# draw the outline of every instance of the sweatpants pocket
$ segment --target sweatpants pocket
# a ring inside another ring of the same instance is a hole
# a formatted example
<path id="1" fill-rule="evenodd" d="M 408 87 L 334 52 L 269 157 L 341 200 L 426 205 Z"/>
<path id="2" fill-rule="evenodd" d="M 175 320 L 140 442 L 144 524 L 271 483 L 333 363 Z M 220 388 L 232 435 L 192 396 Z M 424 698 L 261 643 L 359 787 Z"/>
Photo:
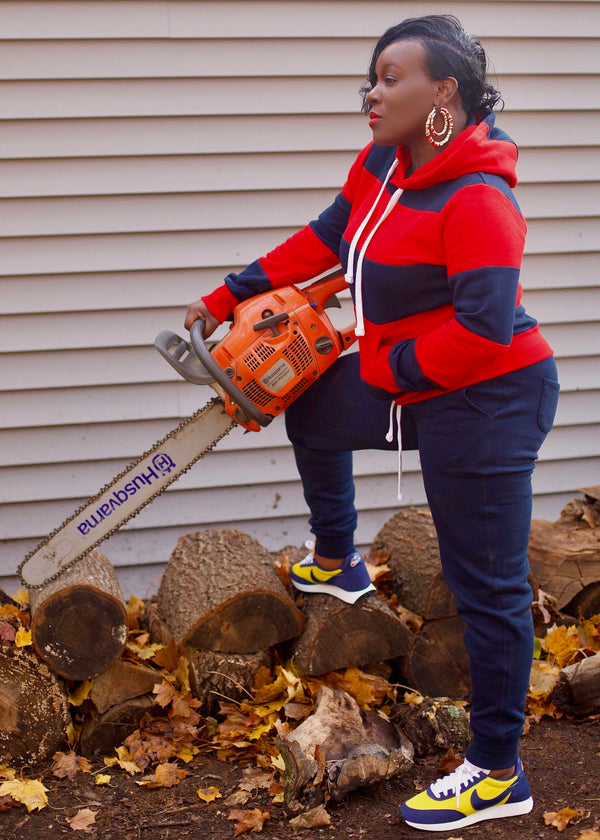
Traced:
<path id="1" fill-rule="evenodd" d="M 549 433 L 553 424 L 556 412 L 560 387 L 559 382 L 545 377 L 543 381 L 537 417 L 538 425 L 541 431 L 545 434 Z"/>

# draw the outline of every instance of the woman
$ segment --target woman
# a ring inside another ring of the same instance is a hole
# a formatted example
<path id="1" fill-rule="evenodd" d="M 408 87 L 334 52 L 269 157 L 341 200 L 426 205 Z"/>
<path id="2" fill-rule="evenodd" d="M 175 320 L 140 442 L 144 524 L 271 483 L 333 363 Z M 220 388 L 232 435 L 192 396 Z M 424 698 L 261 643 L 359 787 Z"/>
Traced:
<path id="1" fill-rule="evenodd" d="M 470 656 L 472 739 L 462 766 L 401 806 L 408 824 L 426 830 L 457 829 L 481 820 L 528 813 L 534 805 L 517 751 L 532 656 L 531 590 L 528 584 L 527 549 L 531 512 L 531 475 L 539 449 L 553 422 L 559 389 L 552 351 L 521 304 L 519 277 L 526 227 L 513 195 L 517 149 L 495 125 L 492 109 L 501 96 L 486 79 L 486 53 L 452 16 L 429 16 L 406 20 L 388 30 L 375 46 L 363 95 L 373 141 L 359 154 L 339 195 L 319 218 L 188 309 L 186 328 L 199 316 L 206 320 L 208 333 L 230 314 L 237 301 L 278 285 L 304 281 L 342 262 L 355 304 L 359 353 L 344 356 L 285 412 L 316 540 L 313 553 L 292 568 L 292 583 L 302 591 L 327 592 L 351 603 L 373 592 L 362 558 L 353 545 L 356 522 L 351 451 L 363 448 L 418 448 L 427 497 L 436 527 L 444 573 L 456 597 L 459 616 L 466 622 L 465 643 Z"/>

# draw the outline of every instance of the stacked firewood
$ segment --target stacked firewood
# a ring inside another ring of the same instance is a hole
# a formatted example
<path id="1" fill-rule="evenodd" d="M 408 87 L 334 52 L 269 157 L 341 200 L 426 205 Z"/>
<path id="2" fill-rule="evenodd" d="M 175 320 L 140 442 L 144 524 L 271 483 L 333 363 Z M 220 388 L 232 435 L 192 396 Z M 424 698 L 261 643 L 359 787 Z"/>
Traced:
<path id="1" fill-rule="evenodd" d="M 435 531 L 428 508 L 405 508 L 388 521 L 374 541 L 369 559 L 379 594 L 352 606 L 326 595 L 301 596 L 289 586 L 289 565 L 303 555 L 299 548 L 286 548 L 273 555 L 250 536 L 234 529 L 203 530 L 180 538 L 165 569 L 157 596 L 142 606 L 150 640 L 186 654 L 191 688 L 205 715 L 217 713 L 222 698 L 239 701 L 250 696 L 256 674 L 275 661 L 292 661 L 299 672 L 311 677 L 354 666 L 379 672 L 429 698 L 469 699 L 468 659 L 462 641 L 463 625 L 442 575 Z M 81 680 L 92 684 L 79 711 L 80 751 L 87 756 L 108 753 L 137 727 L 146 713 L 156 711 L 157 670 L 122 655 L 128 638 L 128 612 L 112 566 L 104 555 L 95 550 L 48 585 L 30 593 L 32 647 L 18 647 L 0 639 L 0 764 L 9 757 L 32 764 L 48 758 L 64 741 L 69 715 L 68 691 Z M 355 786 L 401 772 L 411 765 L 414 754 L 463 742 L 468 735 L 467 713 L 437 700 L 432 707 L 421 705 L 418 713 L 405 704 L 394 722 L 365 714 L 345 691 L 323 688 L 312 717 L 278 742 L 287 769 L 290 808 L 307 808 L 307 792 L 313 797 L 316 776 L 327 781 L 331 795 L 339 798 Z M 538 634 L 553 623 L 570 623 L 600 613 L 600 487 L 590 488 L 566 506 L 557 522 L 533 520 L 529 551 L 534 602 L 532 608 Z M 599 654 L 563 669 L 553 701 L 572 714 L 588 714 L 600 707 L 600 658 Z M 323 764 L 323 744 L 327 744 L 327 761 Z"/>

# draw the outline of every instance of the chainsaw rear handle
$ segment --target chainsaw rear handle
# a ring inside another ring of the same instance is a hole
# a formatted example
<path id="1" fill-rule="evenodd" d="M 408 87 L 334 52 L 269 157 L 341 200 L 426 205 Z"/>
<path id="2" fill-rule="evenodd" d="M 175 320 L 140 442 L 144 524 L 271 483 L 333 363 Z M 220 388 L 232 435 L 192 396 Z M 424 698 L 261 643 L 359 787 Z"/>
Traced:
<path id="1" fill-rule="evenodd" d="M 192 323 L 190 330 L 190 339 L 191 345 L 202 366 L 209 374 L 210 382 L 219 385 L 231 399 L 241 410 L 246 415 L 248 420 L 253 419 L 262 427 L 268 426 L 273 420 L 272 416 L 264 414 L 244 393 L 232 380 L 228 374 L 216 362 L 204 340 L 204 331 L 205 321 L 199 318 Z"/>

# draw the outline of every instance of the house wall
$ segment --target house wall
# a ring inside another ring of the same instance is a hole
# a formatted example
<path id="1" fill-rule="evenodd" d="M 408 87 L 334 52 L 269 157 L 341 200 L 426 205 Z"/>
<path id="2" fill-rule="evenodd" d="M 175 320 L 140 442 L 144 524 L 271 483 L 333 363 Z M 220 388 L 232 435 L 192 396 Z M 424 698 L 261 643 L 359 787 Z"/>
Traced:
<path id="1" fill-rule="evenodd" d="M 314 217 L 334 197 L 356 152 L 371 139 L 357 96 L 374 42 L 387 26 L 414 14 L 452 11 L 485 43 L 507 105 L 498 122 L 521 145 L 518 197 L 530 225 L 522 276 L 527 306 L 556 350 L 562 390 L 556 426 L 543 448 L 534 477 L 534 516 L 553 519 L 578 489 L 600 481 L 599 249 L 600 103 L 597 95 L 600 67 L 600 2 L 469 0 L 461 2 L 271 2 L 120 0 L 0 2 L 0 584 L 11 591 L 17 564 L 36 543 L 128 463 L 211 396 L 212 390 L 183 383 L 153 349 L 154 335 L 166 328 L 182 333 L 185 306 Z M 234 431 L 170 490 L 102 546 L 118 571 L 125 592 L 150 595 L 179 535 L 202 528 L 237 526 L 273 550 L 308 538 L 307 513 L 290 448 L 280 419 L 256 436 Z M 396 457 L 389 453 L 358 453 L 355 463 L 360 523 L 356 541 L 366 547 L 396 509 Z M 404 505 L 425 502 L 417 457 L 405 454 Z"/>

